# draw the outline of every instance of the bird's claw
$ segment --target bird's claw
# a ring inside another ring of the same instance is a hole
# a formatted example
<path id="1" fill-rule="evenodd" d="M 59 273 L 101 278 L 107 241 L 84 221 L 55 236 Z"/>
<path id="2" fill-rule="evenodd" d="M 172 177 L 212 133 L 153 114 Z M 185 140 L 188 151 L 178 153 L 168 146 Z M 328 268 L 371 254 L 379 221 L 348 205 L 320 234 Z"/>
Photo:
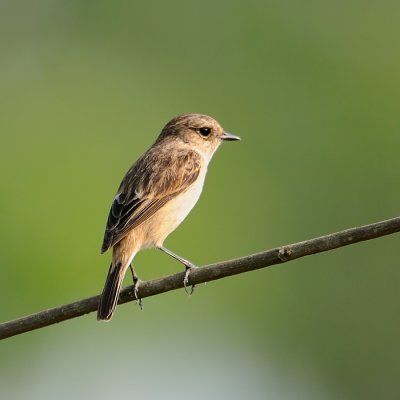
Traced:
<path id="1" fill-rule="evenodd" d="M 134 283 L 134 295 L 136 303 L 137 303 L 141 310 L 143 310 L 143 302 L 142 298 L 139 297 L 139 293 L 140 279 L 136 279 Z"/>
<path id="2" fill-rule="evenodd" d="M 130 267 L 129 265 L 132 275 L 132 277 L 134 285 L 134 294 L 136 305 L 137 303 L 142 311 L 143 309 L 143 302 L 139 295 L 138 296 L 139 288 L 141 282 L 139 278 L 136 274 L 131 264 Z"/>
<path id="3" fill-rule="evenodd" d="M 186 268 L 183 282 L 185 291 L 190 297 L 194 292 L 195 288 L 195 285 L 191 285 L 191 287 L 190 292 L 189 292 L 187 287 L 189 282 L 189 277 L 191 270 L 197 268 L 196 266 L 190 263 L 190 264 L 185 264 Z"/>

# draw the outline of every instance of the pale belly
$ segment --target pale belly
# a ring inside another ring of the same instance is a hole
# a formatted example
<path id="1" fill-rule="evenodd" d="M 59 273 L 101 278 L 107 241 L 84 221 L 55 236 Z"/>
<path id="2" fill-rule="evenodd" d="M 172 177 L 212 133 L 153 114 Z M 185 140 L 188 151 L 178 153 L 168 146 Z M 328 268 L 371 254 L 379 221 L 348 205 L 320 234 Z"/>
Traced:
<path id="1" fill-rule="evenodd" d="M 191 187 L 171 200 L 156 213 L 147 221 L 142 226 L 142 228 L 145 232 L 146 239 L 143 244 L 142 248 L 146 247 L 161 246 L 166 237 L 179 226 L 179 225 L 187 216 L 197 202 L 201 194 L 204 182 L 205 170 L 204 172 Z"/>

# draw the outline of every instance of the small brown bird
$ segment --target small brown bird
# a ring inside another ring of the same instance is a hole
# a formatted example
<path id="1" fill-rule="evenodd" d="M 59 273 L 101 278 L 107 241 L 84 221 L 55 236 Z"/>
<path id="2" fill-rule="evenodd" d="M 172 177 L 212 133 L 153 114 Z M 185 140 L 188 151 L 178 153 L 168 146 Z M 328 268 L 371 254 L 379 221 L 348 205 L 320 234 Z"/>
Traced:
<path id="1" fill-rule="evenodd" d="M 111 320 L 116 307 L 123 279 L 128 267 L 131 267 L 135 288 L 135 295 L 138 300 L 138 290 L 140 282 L 131 265 L 134 256 L 142 249 L 155 247 L 170 255 L 185 265 L 186 269 L 184 284 L 186 288 L 190 271 L 195 265 L 162 246 L 164 240 L 186 217 L 198 200 L 202 190 L 208 164 L 214 153 L 223 141 L 241 140 L 238 136 L 225 132 L 216 120 L 206 115 L 196 114 L 185 114 L 172 119 L 163 129 L 155 142 L 144 155 L 139 158 L 128 171 L 123 179 L 112 204 L 107 223 L 101 253 L 106 252 L 109 248 L 113 248 L 112 260 L 99 305 L 97 320 Z"/>

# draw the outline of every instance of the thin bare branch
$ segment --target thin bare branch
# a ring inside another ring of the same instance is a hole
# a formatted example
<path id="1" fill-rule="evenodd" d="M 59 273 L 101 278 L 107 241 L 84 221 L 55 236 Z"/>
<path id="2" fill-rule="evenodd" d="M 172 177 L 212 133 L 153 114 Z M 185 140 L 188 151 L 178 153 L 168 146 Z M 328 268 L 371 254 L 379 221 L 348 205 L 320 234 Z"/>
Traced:
<path id="1" fill-rule="evenodd" d="M 335 249 L 341 247 L 395 233 L 400 231 L 400 216 L 396 218 L 346 230 L 305 241 L 276 248 L 236 259 L 209 265 L 193 270 L 190 275 L 190 284 L 198 284 L 215 280 L 230 276 L 263 268 L 273 265 L 287 262 L 302 257 Z M 0 324 L 0 340 L 23 333 L 87 314 L 96 310 L 101 296 L 94 296 L 73 303 L 50 309 L 18 319 Z M 143 298 L 182 288 L 184 272 L 141 283 L 139 295 Z M 119 304 L 134 301 L 133 286 L 127 286 L 120 294 Z"/>

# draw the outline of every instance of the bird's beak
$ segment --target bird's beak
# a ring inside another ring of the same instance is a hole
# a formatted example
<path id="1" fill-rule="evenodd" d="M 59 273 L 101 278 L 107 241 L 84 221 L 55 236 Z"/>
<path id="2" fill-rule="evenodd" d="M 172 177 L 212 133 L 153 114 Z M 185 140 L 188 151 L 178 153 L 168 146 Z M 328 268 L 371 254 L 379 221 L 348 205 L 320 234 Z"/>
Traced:
<path id="1" fill-rule="evenodd" d="M 240 140 L 242 139 L 238 136 L 231 134 L 232 133 L 223 132 L 221 139 L 225 141 L 235 141 Z"/>

